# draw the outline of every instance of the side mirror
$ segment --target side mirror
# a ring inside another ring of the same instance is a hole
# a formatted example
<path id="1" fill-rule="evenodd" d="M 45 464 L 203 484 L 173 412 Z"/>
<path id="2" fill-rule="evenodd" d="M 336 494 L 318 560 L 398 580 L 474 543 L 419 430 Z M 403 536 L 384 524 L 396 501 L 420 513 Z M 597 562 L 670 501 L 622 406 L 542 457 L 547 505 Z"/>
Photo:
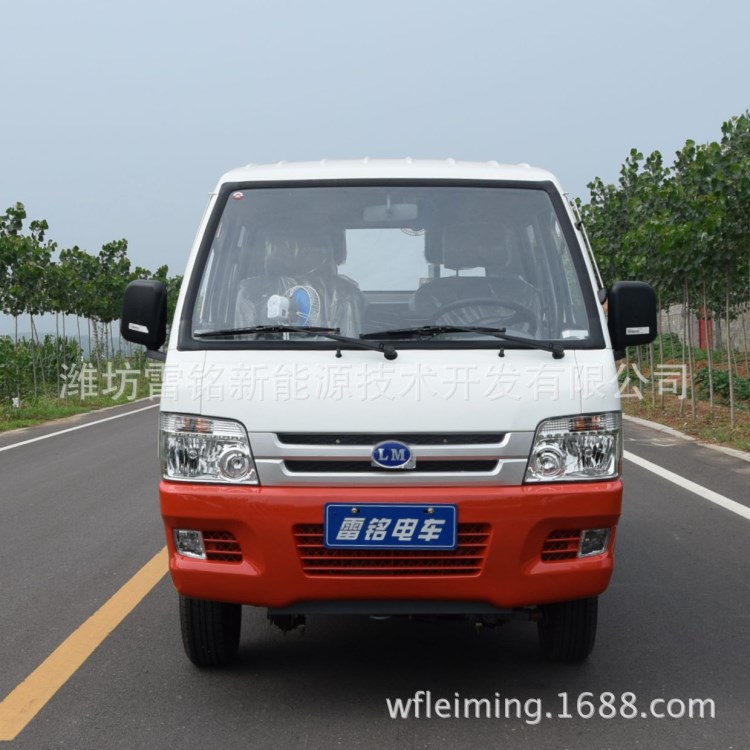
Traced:
<path id="1" fill-rule="evenodd" d="M 155 352 L 162 346 L 166 339 L 167 303 L 167 290 L 163 283 L 155 280 L 135 280 L 128 285 L 125 291 L 121 321 L 121 334 L 124 339 L 133 343 L 145 346 L 148 351 Z"/>
<path id="2" fill-rule="evenodd" d="M 657 335 L 657 309 L 655 292 L 649 284 L 636 281 L 621 281 L 614 284 L 607 293 L 608 315 L 608 327 L 614 352 L 622 351 L 631 346 L 651 343 Z"/>

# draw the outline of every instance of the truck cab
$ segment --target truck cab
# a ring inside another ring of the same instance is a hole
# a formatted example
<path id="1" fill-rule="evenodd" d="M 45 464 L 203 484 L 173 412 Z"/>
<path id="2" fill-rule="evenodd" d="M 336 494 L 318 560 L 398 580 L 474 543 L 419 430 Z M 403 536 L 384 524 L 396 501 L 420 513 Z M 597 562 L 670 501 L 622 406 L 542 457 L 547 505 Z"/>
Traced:
<path id="1" fill-rule="evenodd" d="M 179 593 L 183 642 L 188 656 L 198 666 L 226 665 L 238 651 L 242 604 L 266 608 L 271 621 L 287 630 L 322 612 L 376 616 L 463 616 L 489 625 L 519 618 L 537 623 L 542 654 L 554 660 L 584 660 L 594 648 L 598 598 L 611 580 L 622 499 L 622 429 L 615 351 L 652 340 L 656 333 L 654 294 L 648 285 L 626 281 L 604 290 L 580 225 L 552 174 L 529 166 L 471 162 L 367 159 L 249 166 L 224 174 L 213 192 L 190 256 L 167 346 L 160 414 L 161 505 L 173 581 Z M 166 340 L 165 291 L 158 282 L 142 280 L 127 289 L 122 321 L 123 336 L 156 352 Z"/>

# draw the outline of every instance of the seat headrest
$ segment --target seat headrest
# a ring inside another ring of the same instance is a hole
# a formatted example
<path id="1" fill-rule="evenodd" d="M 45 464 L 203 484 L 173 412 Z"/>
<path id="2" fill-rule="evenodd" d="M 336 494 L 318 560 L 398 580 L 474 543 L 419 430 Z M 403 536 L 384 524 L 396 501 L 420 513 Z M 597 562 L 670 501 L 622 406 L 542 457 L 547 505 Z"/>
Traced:
<path id="1" fill-rule="evenodd" d="M 443 233 L 443 246 L 442 263 L 444 267 L 456 271 L 480 267 L 489 268 L 495 268 L 504 266 L 509 262 L 510 256 L 509 242 L 503 225 L 484 223 L 453 225 L 446 227 Z"/>
<path id="2" fill-rule="evenodd" d="M 330 237 L 320 232 L 297 230 L 281 230 L 277 231 L 264 231 L 258 238 L 264 249 L 265 267 L 266 273 L 272 275 L 295 275 L 336 273 L 333 244 Z"/>

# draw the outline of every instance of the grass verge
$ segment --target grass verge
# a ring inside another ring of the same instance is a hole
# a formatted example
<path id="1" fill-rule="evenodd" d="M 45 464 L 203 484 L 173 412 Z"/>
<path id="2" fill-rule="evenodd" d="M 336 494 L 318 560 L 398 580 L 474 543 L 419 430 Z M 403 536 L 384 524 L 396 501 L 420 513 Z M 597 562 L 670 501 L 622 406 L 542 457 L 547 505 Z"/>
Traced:
<path id="1" fill-rule="evenodd" d="M 94 396 L 85 400 L 77 399 L 57 399 L 53 397 L 41 397 L 33 401 L 24 402 L 19 408 L 3 405 L 0 409 L 0 432 L 29 427 L 51 421 L 65 418 L 123 404 L 132 403 L 132 399 L 124 395 L 117 398 L 102 396 Z"/>
<path id="2" fill-rule="evenodd" d="M 650 398 L 642 400 L 634 399 L 623 399 L 623 413 L 666 425 L 697 439 L 702 442 L 715 444 L 750 452 L 750 412 L 746 409 L 737 409 L 734 429 L 730 425 L 729 407 L 722 405 L 714 405 L 714 415 L 711 415 L 708 403 L 701 400 L 696 401 L 696 417 L 692 418 L 689 400 L 684 401 L 681 408 L 680 400 L 675 398 L 665 398 L 663 406 L 652 406 Z"/>

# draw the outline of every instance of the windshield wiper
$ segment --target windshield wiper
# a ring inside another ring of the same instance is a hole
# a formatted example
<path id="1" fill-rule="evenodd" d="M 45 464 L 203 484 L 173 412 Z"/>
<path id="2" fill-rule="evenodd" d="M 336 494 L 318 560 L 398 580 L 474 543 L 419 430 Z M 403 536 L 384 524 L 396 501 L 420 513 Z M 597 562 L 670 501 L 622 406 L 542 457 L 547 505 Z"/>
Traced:
<path id="1" fill-rule="evenodd" d="M 383 342 L 377 343 L 372 343 L 356 338 L 340 335 L 339 328 L 312 327 L 306 327 L 286 325 L 258 325 L 247 327 L 197 331 L 192 335 L 196 338 L 204 338 L 240 335 L 284 333 L 298 333 L 310 335 L 318 335 L 342 343 L 349 344 L 357 348 L 381 352 L 387 360 L 397 359 L 398 354 L 394 346 Z M 337 357 L 341 357 L 340 348 L 337 352 Z"/>
<path id="2" fill-rule="evenodd" d="M 257 325 L 247 327 L 203 330 L 195 331 L 193 335 L 197 338 L 207 337 L 237 335 L 243 335 L 269 333 L 300 332 L 329 333 L 338 333 L 340 328 L 318 327 L 301 327 L 285 325 Z"/>
<path id="3" fill-rule="evenodd" d="M 505 328 L 497 328 L 477 326 L 431 325 L 425 325 L 399 329 L 391 329 L 364 334 L 360 337 L 364 339 L 379 338 L 396 338 L 429 337 L 449 333 L 475 333 L 488 335 L 510 343 L 514 343 L 545 351 L 550 351 L 555 359 L 560 359 L 564 357 L 565 351 L 560 344 L 514 336 L 507 334 Z"/>

